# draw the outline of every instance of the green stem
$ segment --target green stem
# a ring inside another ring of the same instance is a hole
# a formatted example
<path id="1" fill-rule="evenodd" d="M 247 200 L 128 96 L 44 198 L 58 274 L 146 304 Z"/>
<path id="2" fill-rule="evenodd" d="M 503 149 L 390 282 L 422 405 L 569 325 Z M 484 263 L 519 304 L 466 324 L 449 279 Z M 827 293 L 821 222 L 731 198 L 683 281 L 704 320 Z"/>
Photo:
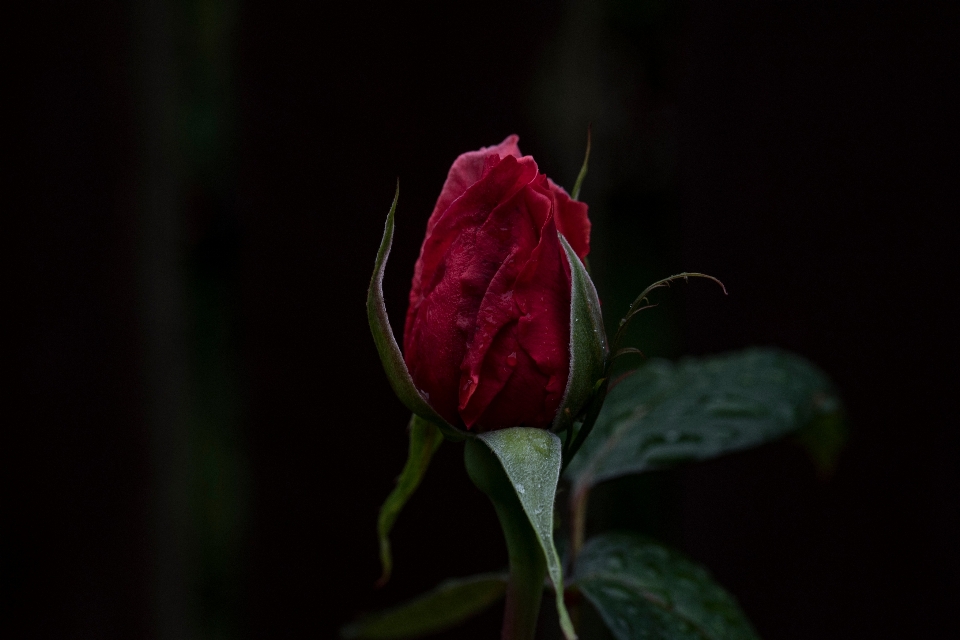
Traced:
<path id="1" fill-rule="evenodd" d="M 570 507 L 571 534 L 570 541 L 570 558 L 574 567 L 578 555 L 584 543 L 586 522 L 587 502 L 589 491 L 588 486 L 574 486 Z"/>
<path id="2" fill-rule="evenodd" d="M 467 440 L 465 447 L 465 464 L 469 476 L 476 486 L 489 497 L 495 509 L 507 543 L 510 576 L 506 594 L 505 609 L 501 640 L 534 640 L 546 573 L 546 563 L 544 553 L 528 517 L 524 511 L 515 491 L 498 459 L 483 442 L 472 438 Z"/>

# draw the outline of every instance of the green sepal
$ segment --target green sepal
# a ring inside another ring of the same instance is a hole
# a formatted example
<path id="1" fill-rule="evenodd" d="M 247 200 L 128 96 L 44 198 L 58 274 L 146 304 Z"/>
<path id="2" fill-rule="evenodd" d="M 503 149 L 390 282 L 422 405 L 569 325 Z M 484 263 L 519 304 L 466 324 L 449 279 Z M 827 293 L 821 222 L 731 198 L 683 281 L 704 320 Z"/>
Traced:
<path id="1" fill-rule="evenodd" d="M 662 360 L 652 360 L 615 386 L 608 394 L 592 435 L 564 472 L 573 485 L 572 496 L 576 496 L 597 483 L 624 475 L 671 467 L 683 462 L 707 459 L 777 439 L 808 424 L 817 416 L 835 411 L 839 405 L 828 377 L 806 360 L 796 355 L 774 349 L 751 348 L 740 352 L 702 359 L 684 359 L 678 365 Z"/>
<path id="2" fill-rule="evenodd" d="M 378 535 L 382 573 L 377 582 L 378 587 L 383 586 L 390 578 L 392 571 L 392 558 L 389 534 L 401 510 L 419 485 L 428 467 L 433 455 L 441 444 L 443 437 L 437 426 L 415 415 L 411 419 L 409 427 L 409 441 L 408 458 L 395 486 L 380 509 L 378 520 Z"/>
<path id="3" fill-rule="evenodd" d="M 416 638 L 453 628 L 492 605 L 502 598 L 506 588 L 508 576 L 504 574 L 489 573 L 445 581 L 429 592 L 396 607 L 364 617 L 340 629 L 340 637 L 344 639 L 361 639 L 378 640 Z"/>
<path id="4" fill-rule="evenodd" d="M 758 636 L 734 598 L 715 582 L 707 570 L 677 552 L 634 534 L 617 532 L 600 535 L 588 541 L 578 559 L 572 585 L 580 591 L 598 612 L 617 640 L 631 640 L 635 638 L 650 638 L 662 640 L 758 640 Z"/>
<path id="5" fill-rule="evenodd" d="M 565 605 L 563 597 L 564 587 L 562 565 L 553 540 L 554 504 L 562 459 L 562 446 L 559 438 L 549 431 L 535 428 L 515 427 L 478 434 L 477 438 L 489 448 L 499 461 L 535 534 L 546 561 L 547 574 L 554 586 L 556 603 L 561 628 L 567 640 L 576 640 L 576 634 Z"/>
<path id="6" fill-rule="evenodd" d="M 580 170 L 571 193 L 571 198 L 574 200 L 578 200 L 583 183 L 588 171 L 588 165 L 591 148 L 591 127 L 588 125 L 587 137 L 587 141 L 584 159 Z"/>
<path id="7" fill-rule="evenodd" d="M 595 287 L 583 264 L 564 237 L 558 235 L 570 266 L 571 278 L 570 343 L 570 366 L 567 384 L 559 410 L 552 426 L 553 431 L 560 432 L 572 428 L 574 422 L 586 408 L 597 387 L 598 380 L 603 376 L 608 352 L 607 340 L 598 297 Z"/>
<path id="8" fill-rule="evenodd" d="M 382 363 L 392 388 L 399 399 L 411 412 L 436 425 L 448 439 L 461 440 L 465 437 L 463 432 L 445 421 L 428 403 L 417 389 L 407 368 L 389 321 L 383 297 L 382 284 L 387 260 L 391 249 L 394 226 L 394 216 L 399 194 L 399 183 L 386 220 L 384 233 L 378 252 L 374 271 L 368 290 L 366 305 L 369 325 Z"/>

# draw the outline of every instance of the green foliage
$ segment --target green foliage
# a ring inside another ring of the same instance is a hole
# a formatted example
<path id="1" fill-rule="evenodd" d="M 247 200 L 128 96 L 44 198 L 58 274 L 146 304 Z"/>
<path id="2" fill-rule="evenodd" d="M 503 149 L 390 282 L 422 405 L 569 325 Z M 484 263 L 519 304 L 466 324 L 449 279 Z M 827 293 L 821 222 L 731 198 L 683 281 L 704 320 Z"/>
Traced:
<path id="1" fill-rule="evenodd" d="M 608 533 L 596 537 L 587 542 L 577 562 L 573 583 L 594 607 L 618 640 L 645 638 L 653 640 L 754 640 L 758 637 L 733 597 L 713 581 L 707 570 L 674 551 L 636 535 L 624 533 Z"/>
<path id="2" fill-rule="evenodd" d="M 392 559 L 389 534 L 401 510 L 419 485 L 434 454 L 442 441 L 442 435 L 437 427 L 418 416 L 413 415 L 409 427 L 409 441 L 408 458 L 394 488 L 380 509 L 378 520 L 378 533 L 382 570 L 382 574 L 378 581 L 378 586 L 382 586 L 389 580 L 392 570 Z"/>
<path id="3" fill-rule="evenodd" d="M 366 305 L 369 325 L 387 377 L 396 395 L 406 407 L 416 415 L 436 425 L 447 438 L 454 440 L 463 440 L 463 434 L 437 414 L 418 391 L 407 368 L 391 328 L 383 297 L 382 284 L 387 261 L 392 244 L 395 211 L 399 195 L 399 183 L 386 221 L 384 233 L 375 263 L 375 269 L 368 290 Z"/>
<path id="4" fill-rule="evenodd" d="M 491 573 L 444 581 L 433 590 L 413 600 L 390 609 L 363 618 L 341 629 L 341 637 L 345 639 L 357 639 L 382 640 L 420 637 L 452 628 L 492 605 L 502 598 L 507 584 L 507 575 Z"/>
<path id="5" fill-rule="evenodd" d="M 839 405 L 826 376 L 810 363 L 798 356 L 774 349 L 749 349 L 744 351 L 705 359 L 685 359 L 678 364 L 654 359 L 615 386 L 609 394 L 592 434 L 564 474 L 573 484 L 575 494 L 605 480 L 628 474 L 670 467 L 682 462 L 707 459 L 776 439 L 807 424 L 815 417 L 837 411 Z"/>
<path id="6" fill-rule="evenodd" d="M 561 463 L 561 443 L 558 437 L 549 431 L 532 428 L 517 427 L 480 434 L 477 438 L 489 447 L 501 464 L 536 535 L 546 559 L 547 572 L 555 588 L 557 608 L 562 629 L 568 640 L 577 638 L 563 600 L 564 583 L 561 563 L 553 541 L 554 511 L 554 501 Z"/>
<path id="7" fill-rule="evenodd" d="M 570 358 L 570 371 L 564 396 L 553 426 L 555 431 L 561 432 L 572 427 L 575 420 L 586 407 L 594 392 L 597 381 L 602 377 L 606 365 L 607 347 L 599 301 L 594 285 L 584 266 L 564 237 L 560 234 L 560 240 L 571 269 Z"/>
<path id="8" fill-rule="evenodd" d="M 570 484 L 572 586 L 590 602 L 617 639 L 648 638 L 652 640 L 754 640 L 757 636 L 732 596 L 715 583 L 705 569 L 676 552 L 633 534 L 606 533 L 584 542 L 587 497 L 591 488 L 603 481 L 721 455 L 766 443 L 796 431 L 823 476 L 832 470 L 847 436 L 841 408 L 828 378 L 804 358 L 778 350 L 756 348 L 714 357 L 671 362 L 655 359 L 621 380 L 610 379 L 614 359 L 640 351 L 620 347 L 630 320 L 649 305 L 648 293 L 680 279 L 711 276 L 687 272 L 656 282 L 636 298 L 614 336 L 611 357 L 596 291 L 585 267 L 563 237 L 559 236 L 571 269 L 571 302 L 570 375 L 553 431 L 567 432 L 567 448 L 552 431 L 518 427 L 473 435 L 449 425 L 429 405 L 413 383 L 391 329 L 382 297 L 382 280 L 391 245 L 397 196 L 389 212 L 367 299 L 368 319 L 384 368 L 398 397 L 415 415 L 411 421 L 409 456 L 397 485 L 381 509 L 378 527 L 384 584 L 392 567 L 388 535 L 400 511 L 419 484 L 442 438 L 465 440 L 465 463 L 470 477 L 492 500 L 507 540 L 511 575 L 489 574 L 445 582 L 429 593 L 406 604 L 362 619 L 341 629 L 343 638 L 411 638 L 453 627 L 495 602 L 509 589 L 505 638 L 532 639 L 546 575 L 553 586 L 561 629 L 568 640 L 577 638 L 564 602 L 564 575 L 554 541 L 554 505 L 561 468 Z M 586 158 L 573 195 L 576 199 L 588 163 Z"/>

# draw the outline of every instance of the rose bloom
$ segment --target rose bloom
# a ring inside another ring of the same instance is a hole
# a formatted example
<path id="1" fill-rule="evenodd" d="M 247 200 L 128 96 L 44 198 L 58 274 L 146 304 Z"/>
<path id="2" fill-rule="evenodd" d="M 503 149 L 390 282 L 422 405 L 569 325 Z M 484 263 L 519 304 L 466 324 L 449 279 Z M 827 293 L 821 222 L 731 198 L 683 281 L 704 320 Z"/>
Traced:
<path id="1" fill-rule="evenodd" d="M 514 134 L 500 144 L 460 155 L 452 166 L 429 221 L 413 279 L 404 334 L 404 358 L 415 384 L 434 409 L 451 424 L 479 431 L 518 426 L 545 428 L 551 426 L 562 399 L 569 374 L 570 296 L 570 268 L 558 237 L 559 230 L 582 260 L 589 251 L 590 224 L 586 205 L 572 200 L 566 192 L 540 172 L 532 156 L 521 156 Z"/>

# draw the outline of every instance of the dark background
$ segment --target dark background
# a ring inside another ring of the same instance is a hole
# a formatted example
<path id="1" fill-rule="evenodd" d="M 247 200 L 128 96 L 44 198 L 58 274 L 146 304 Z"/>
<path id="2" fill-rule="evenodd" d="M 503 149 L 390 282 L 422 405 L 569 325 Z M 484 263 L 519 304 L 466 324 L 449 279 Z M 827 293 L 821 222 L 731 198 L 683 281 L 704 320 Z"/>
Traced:
<path id="1" fill-rule="evenodd" d="M 27 143 L 14 160 L 8 209 L 15 270 L 9 277 L 14 410 L 5 421 L 4 510 L 0 540 L 6 619 L 25 623 L 23 638 L 137 638 L 328 637 L 358 613 L 398 602 L 452 576 L 499 568 L 506 554 L 492 511 L 463 475 L 459 446 L 446 445 L 395 529 L 395 579 L 377 593 L 376 512 L 405 459 L 405 412 L 389 391 L 366 326 L 363 298 L 396 178 L 402 182 L 396 236 L 384 289 L 397 330 L 426 219 L 453 158 L 515 132 L 546 173 L 570 188 L 580 163 L 587 124 L 593 122 L 593 157 L 583 193 L 594 221 L 593 269 L 610 321 L 646 283 L 681 270 L 708 271 L 727 283 L 729 298 L 703 282 L 673 289 L 634 336 L 650 355 L 708 354 L 755 344 L 782 346 L 814 360 L 833 377 L 846 403 L 851 437 L 832 477 L 820 476 L 799 448 L 783 442 L 680 471 L 600 489 L 590 527 L 629 526 L 657 534 L 703 563 L 735 594 L 764 638 L 943 637 L 952 629 L 960 593 L 956 297 L 957 136 L 958 20 L 935 4 L 648 1 L 433 3 L 416 7 L 179 0 L 37 4 L 11 22 L 18 32 L 12 61 L 24 83 L 12 99 L 25 113 L 6 125 Z M 449 637 L 497 637 L 497 611 Z M 628 507 L 603 513 L 618 495 Z"/>

